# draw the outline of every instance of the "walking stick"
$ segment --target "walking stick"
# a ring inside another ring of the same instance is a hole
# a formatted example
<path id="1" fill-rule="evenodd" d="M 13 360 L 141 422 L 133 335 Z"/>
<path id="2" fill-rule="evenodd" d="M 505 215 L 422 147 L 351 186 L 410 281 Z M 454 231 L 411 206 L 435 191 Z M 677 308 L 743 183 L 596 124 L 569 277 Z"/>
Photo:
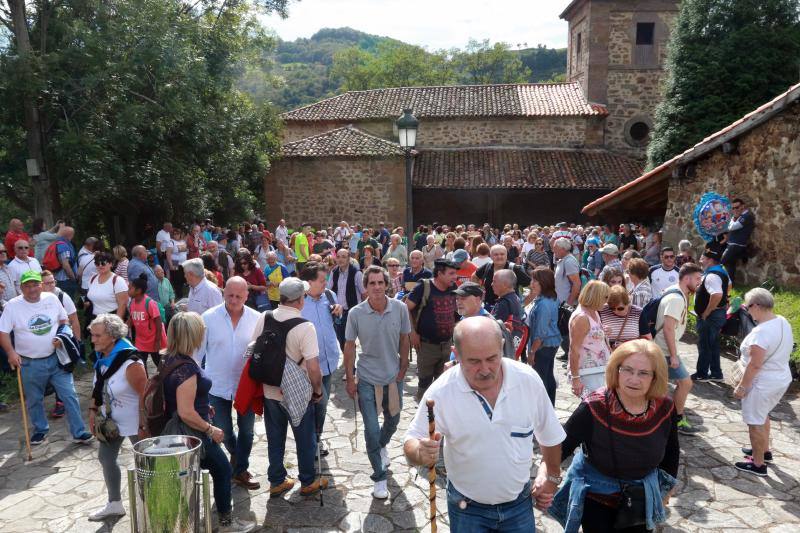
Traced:
<path id="1" fill-rule="evenodd" d="M 323 500 L 323 496 L 324 488 L 322 482 L 322 475 L 321 452 L 321 438 L 319 432 L 317 435 L 317 461 L 319 470 L 318 477 L 319 475 L 320 491 L 320 507 L 324 506 Z"/>
<path id="2" fill-rule="evenodd" d="M 17 366 L 17 377 L 19 393 L 21 403 L 21 407 L 27 452 L 27 460 L 31 462 L 32 458 L 31 447 L 29 430 L 26 405 L 21 377 L 21 371 L 20 366 Z"/>
<path id="3" fill-rule="evenodd" d="M 436 478 L 435 461 L 434 464 L 430 465 L 428 474 L 429 486 L 430 517 L 431 525 L 431 533 L 437 533 L 436 514 Z M 435 434 L 435 424 L 433 406 L 434 408 L 434 401 L 430 399 L 426 401 L 428 420 L 429 439 L 434 440 Z"/>
<path id="4" fill-rule="evenodd" d="M 357 449 L 358 433 L 358 427 L 357 423 L 358 417 L 358 411 L 357 396 L 356 394 L 353 398 L 354 406 L 354 414 L 355 430 L 354 445 L 354 449 Z"/>

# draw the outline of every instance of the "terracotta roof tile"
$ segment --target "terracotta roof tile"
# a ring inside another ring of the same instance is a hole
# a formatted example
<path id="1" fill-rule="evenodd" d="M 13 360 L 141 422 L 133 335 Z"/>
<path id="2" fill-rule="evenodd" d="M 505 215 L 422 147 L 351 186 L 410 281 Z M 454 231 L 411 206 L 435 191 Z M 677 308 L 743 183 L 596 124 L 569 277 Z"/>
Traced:
<path id="1" fill-rule="evenodd" d="M 414 188 L 457 189 L 556 189 L 613 189 L 629 181 L 641 173 L 643 167 L 634 160 L 603 150 L 475 149 L 462 150 L 431 150 L 421 152 L 415 159 L 413 182 Z"/>
<path id="2" fill-rule="evenodd" d="M 352 91 L 281 114 L 285 121 L 352 121 L 373 119 L 394 118 L 400 116 L 404 108 L 412 108 L 417 118 L 567 116 L 607 115 L 607 110 L 604 106 L 587 102 L 578 83 L 556 83 L 552 84 L 518 84 L 389 88 L 361 91 Z"/>
<path id="3" fill-rule="evenodd" d="M 320 134 L 284 144 L 282 150 L 282 157 L 382 157 L 404 155 L 403 149 L 397 144 L 369 134 L 351 126 L 346 126 L 325 132 Z"/>

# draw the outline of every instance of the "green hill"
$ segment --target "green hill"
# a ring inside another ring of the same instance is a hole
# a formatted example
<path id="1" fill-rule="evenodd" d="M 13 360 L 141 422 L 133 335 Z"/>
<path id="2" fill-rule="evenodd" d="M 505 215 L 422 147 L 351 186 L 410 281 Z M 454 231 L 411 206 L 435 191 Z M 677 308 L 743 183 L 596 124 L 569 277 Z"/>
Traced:
<path id="1" fill-rule="evenodd" d="M 332 79 L 330 74 L 334 54 L 339 51 L 354 47 L 373 55 L 381 44 L 390 44 L 400 46 L 412 46 L 392 38 L 369 34 L 350 28 L 323 28 L 309 38 L 302 38 L 291 41 L 276 40 L 276 44 L 270 55 L 271 65 L 263 70 L 247 72 L 240 81 L 240 87 L 258 100 L 272 101 L 280 111 L 296 108 L 342 92 L 338 81 Z M 566 71 L 566 49 L 553 49 L 540 45 L 533 48 L 511 50 L 531 72 L 530 82 L 550 81 Z"/>

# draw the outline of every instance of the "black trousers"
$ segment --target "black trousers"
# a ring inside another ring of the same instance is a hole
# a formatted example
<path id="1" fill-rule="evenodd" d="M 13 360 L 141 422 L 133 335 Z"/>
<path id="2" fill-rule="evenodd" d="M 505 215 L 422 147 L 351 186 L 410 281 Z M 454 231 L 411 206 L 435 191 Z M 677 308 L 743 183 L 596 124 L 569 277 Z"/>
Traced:
<path id="1" fill-rule="evenodd" d="M 731 281 L 735 281 L 736 268 L 738 261 L 745 257 L 746 247 L 734 245 L 727 245 L 721 259 L 721 262 L 730 276 Z"/>

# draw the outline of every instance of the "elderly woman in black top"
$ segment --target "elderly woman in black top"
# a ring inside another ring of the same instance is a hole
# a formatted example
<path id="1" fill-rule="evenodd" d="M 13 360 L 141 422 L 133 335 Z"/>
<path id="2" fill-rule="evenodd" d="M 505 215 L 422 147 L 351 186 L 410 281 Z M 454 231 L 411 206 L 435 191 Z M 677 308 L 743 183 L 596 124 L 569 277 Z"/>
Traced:
<path id="1" fill-rule="evenodd" d="M 678 469 L 679 447 L 677 429 L 678 418 L 672 400 L 667 396 L 668 376 L 665 358 L 660 348 L 651 341 L 639 339 L 623 344 L 613 352 L 606 368 L 606 387 L 593 392 L 576 409 L 564 425 L 568 437 L 562 444 L 562 456 L 575 455 L 565 482 L 556 495 L 549 511 L 565 528 L 566 533 L 576 533 L 581 525 L 585 533 L 621 531 L 632 533 L 650 531 L 666 519 L 664 507 L 668 502 Z"/>

